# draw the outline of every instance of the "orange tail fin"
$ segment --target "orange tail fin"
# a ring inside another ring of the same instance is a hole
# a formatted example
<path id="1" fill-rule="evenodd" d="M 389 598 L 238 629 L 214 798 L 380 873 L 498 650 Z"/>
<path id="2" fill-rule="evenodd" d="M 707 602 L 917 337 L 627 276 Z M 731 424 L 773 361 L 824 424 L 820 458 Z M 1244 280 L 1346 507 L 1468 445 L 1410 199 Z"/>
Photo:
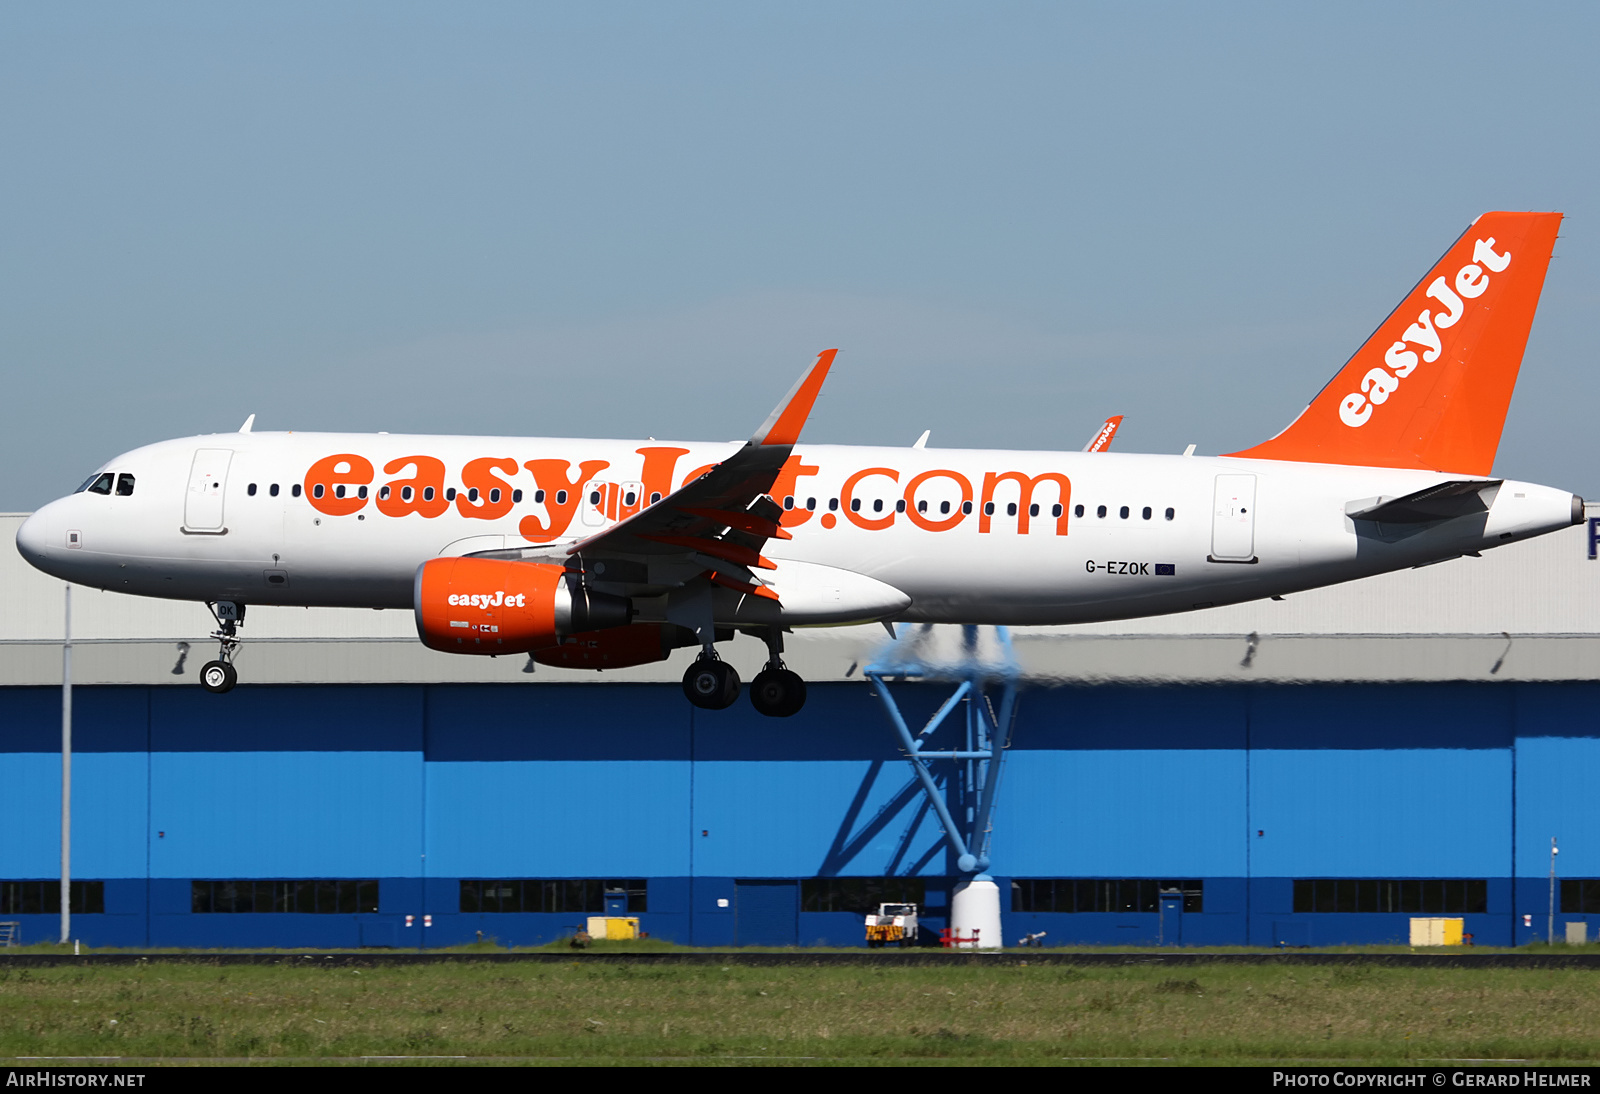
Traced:
<path id="1" fill-rule="evenodd" d="M 1292 424 L 1272 440 L 1230 455 L 1239 457 L 1433 470 L 1482 476 L 1490 473 L 1562 214 L 1493 212 L 1481 215 Z"/>

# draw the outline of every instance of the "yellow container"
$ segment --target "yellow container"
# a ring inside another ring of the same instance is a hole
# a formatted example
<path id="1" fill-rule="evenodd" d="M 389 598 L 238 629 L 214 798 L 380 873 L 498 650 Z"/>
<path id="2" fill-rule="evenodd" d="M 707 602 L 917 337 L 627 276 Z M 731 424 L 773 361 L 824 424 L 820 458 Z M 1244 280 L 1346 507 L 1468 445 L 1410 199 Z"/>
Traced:
<path id="1" fill-rule="evenodd" d="M 629 940 L 639 938 L 639 917 L 618 917 L 592 916 L 588 918 L 587 932 L 593 939 L 618 940 Z"/>
<path id="2" fill-rule="evenodd" d="M 1410 946 L 1458 946 L 1463 944 L 1464 920 L 1460 918 L 1425 917 L 1418 917 L 1410 919 Z"/>

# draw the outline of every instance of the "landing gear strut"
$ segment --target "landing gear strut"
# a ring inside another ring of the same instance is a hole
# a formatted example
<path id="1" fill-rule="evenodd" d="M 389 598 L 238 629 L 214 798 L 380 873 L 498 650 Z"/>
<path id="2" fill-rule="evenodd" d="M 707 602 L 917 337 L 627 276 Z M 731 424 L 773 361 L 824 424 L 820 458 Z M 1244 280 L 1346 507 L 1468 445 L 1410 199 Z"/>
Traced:
<path id="1" fill-rule="evenodd" d="M 777 627 L 770 627 L 764 636 L 769 650 L 769 661 L 751 683 L 750 696 L 752 704 L 760 714 L 770 717 L 789 717 L 798 712 L 804 705 L 806 698 L 805 682 L 799 675 L 787 669 L 782 660 L 782 630 Z"/>
<path id="2" fill-rule="evenodd" d="M 215 694 L 227 693 L 237 684 L 237 672 L 232 663 L 240 644 L 237 632 L 245 617 L 245 605 L 228 601 L 220 601 L 207 604 L 219 627 L 209 636 L 219 641 L 220 647 L 218 659 L 207 662 L 200 671 L 200 681 L 204 689 Z"/>
<path id="3" fill-rule="evenodd" d="M 737 672 L 733 667 L 718 659 L 714 651 L 707 650 L 685 672 L 682 683 L 684 692 L 691 704 L 702 709 L 715 710 L 725 709 L 737 701 L 741 683 Z"/>

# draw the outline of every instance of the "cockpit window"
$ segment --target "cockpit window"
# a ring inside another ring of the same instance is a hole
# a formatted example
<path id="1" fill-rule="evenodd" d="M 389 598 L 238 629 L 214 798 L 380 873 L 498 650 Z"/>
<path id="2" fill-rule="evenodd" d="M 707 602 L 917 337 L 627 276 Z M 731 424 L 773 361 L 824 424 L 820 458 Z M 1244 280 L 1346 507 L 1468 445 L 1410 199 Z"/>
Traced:
<path id="1" fill-rule="evenodd" d="M 135 477 L 131 474 L 123 473 L 117 476 L 116 492 L 117 496 L 133 496 L 135 485 Z"/>
<path id="2" fill-rule="evenodd" d="M 112 492 L 113 476 L 110 472 L 93 476 L 82 485 L 77 492 L 86 492 L 108 495 Z"/>

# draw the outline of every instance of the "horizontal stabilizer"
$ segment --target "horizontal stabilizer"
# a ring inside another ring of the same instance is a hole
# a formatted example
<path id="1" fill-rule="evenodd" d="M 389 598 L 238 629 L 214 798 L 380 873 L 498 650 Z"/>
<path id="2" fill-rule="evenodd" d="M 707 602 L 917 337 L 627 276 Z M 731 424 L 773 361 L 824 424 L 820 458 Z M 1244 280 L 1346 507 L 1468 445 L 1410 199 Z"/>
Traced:
<path id="1" fill-rule="evenodd" d="M 1397 498 L 1378 498 L 1349 503 L 1345 512 L 1351 519 L 1392 524 L 1413 524 L 1426 523 L 1487 512 L 1503 480 L 1452 480 Z"/>

